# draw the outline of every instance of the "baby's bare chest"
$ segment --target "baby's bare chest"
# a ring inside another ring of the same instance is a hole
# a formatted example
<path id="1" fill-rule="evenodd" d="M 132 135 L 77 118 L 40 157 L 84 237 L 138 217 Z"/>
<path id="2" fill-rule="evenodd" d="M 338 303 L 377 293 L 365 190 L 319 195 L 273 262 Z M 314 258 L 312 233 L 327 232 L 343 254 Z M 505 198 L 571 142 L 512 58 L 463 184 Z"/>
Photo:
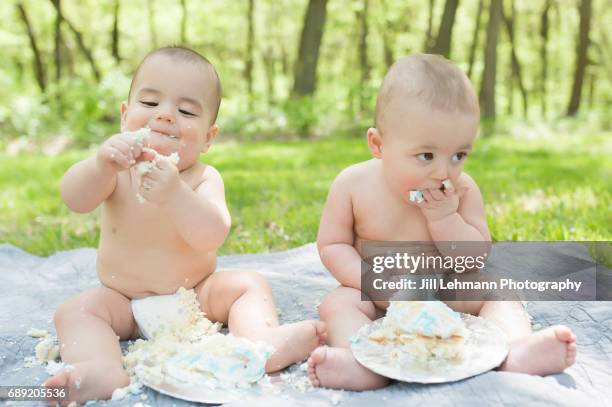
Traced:
<path id="1" fill-rule="evenodd" d="M 431 237 L 424 217 L 420 214 L 420 209 L 407 203 L 397 201 L 376 193 L 364 191 L 354 195 L 353 200 L 354 229 L 357 239 L 364 240 L 393 241 L 431 241 Z"/>

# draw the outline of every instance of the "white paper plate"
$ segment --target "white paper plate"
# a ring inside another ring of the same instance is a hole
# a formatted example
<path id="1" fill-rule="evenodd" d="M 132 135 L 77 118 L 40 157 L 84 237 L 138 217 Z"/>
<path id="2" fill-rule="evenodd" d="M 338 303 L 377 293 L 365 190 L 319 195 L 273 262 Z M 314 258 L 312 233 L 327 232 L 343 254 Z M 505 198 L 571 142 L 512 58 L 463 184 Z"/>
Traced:
<path id="1" fill-rule="evenodd" d="M 497 367 L 503 362 L 508 352 L 507 341 L 504 333 L 493 323 L 482 318 L 467 314 L 460 314 L 470 333 L 464 345 L 465 349 L 463 360 L 457 363 L 434 361 L 425 365 L 410 361 L 410 355 L 398 355 L 390 345 L 381 345 L 368 339 L 369 335 L 382 327 L 383 318 L 361 328 L 356 335 L 351 344 L 351 349 L 357 361 L 364 366 L 380 375 L 400 381 L 424 383 L 440 383 L 461 380 L 488 371 Z"/>
<path id="2" fill-rule="evenodd" d="M 145 370 L 136 367 L 136 375 L 144 385 L 150 388 L 168 396 L 192 402 L 212 404 L 223 404 L 238 401 L 244 401 L 254 397 L 279 394 L 290 389 L 290 386 L 281 379 L 279 374 L 269 375 L 269 381 L 267 385 L 263 386 L 258 383 L 253 384 L 250 388 L 243 389 L 234 387 L 225 389 L 223 388 L 212 389 L 201 386 L 183 385 L 165 380 L 160 382 L 156 379 L 148 376 Z"/>

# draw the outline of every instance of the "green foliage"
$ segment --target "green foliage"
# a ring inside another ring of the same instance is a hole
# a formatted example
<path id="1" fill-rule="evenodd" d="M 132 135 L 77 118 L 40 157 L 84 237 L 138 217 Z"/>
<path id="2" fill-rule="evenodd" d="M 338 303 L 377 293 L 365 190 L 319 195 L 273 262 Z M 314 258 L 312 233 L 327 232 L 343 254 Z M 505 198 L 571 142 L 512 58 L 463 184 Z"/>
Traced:
<path id="1" fill-rule="evenodd" d="M 247 2 L 210 1 L 206 2 L 187 1 L 187 44 L 207 56 L 217 68 L 223 84 L 224 96 L 220 114 L 220 126 L 233 135 L 248 139 L 329 134 L 348 128 L 362 128 L 371 124 L 376 92 L 391 60 L 423 50 L 429 17 L 429 3 L 394 0 L 371 2 L 368 9 L 367 66 L 362 66 L 359 56 L 360 25 L 357 17 L 362 1 L 340 0 L 329 2 L 317 70 L 317 92 L 302 101 L 289 100 L 306 2 L 294 0 L 255 1 L 252 94 L 247 93 L 245 69 L 247 50 Z M 62 2 L 63 13 L 82 34 L 84 43 L 91 51 L 103 77 L 101 85 L 94 81 L 89 64 L 80 49 L 71 30 L 64 26 L 62 31 L 61 64 L 62 80 L 55 84 L 55 12 L 50 1 L 23 1 L 34 29 L 48 84 L 48 93 L 41 96 L 35 80 L 32 51 L 23 25 L 16 12 L 15 1 L 0 2 L 0 17 L 5 23 L 0 29 L 0 46 L 4 55 L 0 61 L 0 145 L 23 135 L 34 142 L 62 134 L 71 138 L 82 147 L 117 131 L 119 103 L 127 95 L 128 79 L 144 54 L 154 47 L 178 43 L 183 12 L 180 1 L 166 0 L 151 2 L 153 20 L 149 22 L 148 9 L 143 2 L 120 2 L 119 39 L 120 63 L 113 58 L 110 41 L 115 0 L 94 1 Z M 538 35 L 544 1 L 515 0 L 515 44 L 529 101 L 528 117 L 523 117 L 521 99 L 516 81 L 511 80 L 510 45 L 506 31 L 501 30 L 498 51 L 496 100 L 499 115 L 495 127 L 507 117 L 525 120 L 557 120 L 566 110 L 573 77 L 576 35 L 579 23 L 576 2 L 554 2 L 550 14 L 546 92 L 547 112 L 542 111 L 542 64 L 540 58 L 541 39 Z M 605 20 L 607 3 L 603 0 L 594 0 L 589 59 L 583 90 L 581 112 L 595 112 L 608 117 L 612 105 L 612 86 L 609 80 L 610 62 L 609 47 L 610 29 Z M 451 58 L 467 72 L 478 1 L 460 3 L 453 32 Z M 485 9 L 472 77 L 475 87 L 479 88 L 483 66 L 483 50 L 487 13 Z M 434 2 L 431 32 L 435 35 L 441 18 L 444 2 Z M 152 31 L 158 41 L 154 44 Z"/>
<path id="2" fill-rule="evenodd" d="M 533 134 L 523 133 L 518 136 L 499 136 L 488 139 L 479 139 L 467 163 L 467 170 L 479 184 L 485 201 L 490 229 L 496 240 L 612 240 L 612 185 L 609 181 L 612 171 L 612 164 L 608 158 L 612 152 L 610 133 L 566 135 L 539 131 L 537 139 Z M 232 231 L 220 253 L 245 253 L 287 249 L 315 240 L 320 216 L 330 183 L 340 170 L 353 163 L 370 158 L 364 139 L 329 136 L 325 139 L 288 142 L 267 141 L 217 144 L 203 159 L 218 168 L 225 181 L 227 198 L 233 222 Z M 58 188 L 60 177 L 70 165 L 93 152 L 80 151 L 53 157 L 38 155 L 0 156 L 0 242 L 14 244 L 36 254 L 47 255 L 59 250 L 97 245 L 98 229 L 96 213 L 84 215 L 70 213 L 61 201 Z"/>
<path id="3" fill-rule="evenodd" d="M 14 137 L 24 137 L 39 144 L 44 142 L 51 136 L 62 135 L 70 137 L 76 146 L 85 147 L 99 142 L 119 131 L 120 107 L 121 101 L 126 98 L 130 80 L 120 72 L 116 71 L 107 75 L 99 85 L 95 85 L 86 80 L 77 78 L 70 81 L 66 80 L 50 84 L 48 91 L 45 95 L 25 95 L 16 98 L 10 112 L 0 110 L 0 128 L 6 141 Z"/>

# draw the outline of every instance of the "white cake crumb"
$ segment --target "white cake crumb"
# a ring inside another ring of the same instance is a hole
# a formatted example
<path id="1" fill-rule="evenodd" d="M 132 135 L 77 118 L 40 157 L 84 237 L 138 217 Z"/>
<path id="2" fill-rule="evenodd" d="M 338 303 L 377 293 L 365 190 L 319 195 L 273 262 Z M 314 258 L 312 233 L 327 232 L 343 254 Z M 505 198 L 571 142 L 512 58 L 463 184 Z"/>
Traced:
<path id="1" fill-rule="evenodd" d="M 53 376 L 59 371 L 64 368 L 64 363 L 62 362 L 55 362 L 54 360 L 49 360 L 45 369 L 47 373 L 51 376 Z"/>
<path id="2" fill-rule="evenodd" d="M 415 202 L 420 203 L 424 201 L 424 197 L 422 192 L 417 190 L 411 190 L 409 193 L 409 199 L 411 202 Z"/>
<path id="3" fill-rule="evenodd" d="M 149 137 L 152 131 L 148 128 L 142 128 L 132 133 L 135 137 L 136 141 L 138 145 L 142 146 L 145 139 Z"/>
<path id="4" fill-rule="evenodd" d="M 330 401 L 332 405 L 336 405 L 340 403 L 343 397 L 343 396 L 342 392 L 333 392 L 335 393 L 331 395 L 330 400 Z"/>
<path id="5" fill-rule="evenodd" d="M 452 187 L 452 184 L 450 180 L 446 179 L 442 181 L 442 186 L 443 184 L 444 189 L 448 189 Z"/>
<path id="6" fill-rule="evenodd" d="M 38 344 L 36 345 L 35 350 L 36 359 L 41 363 L 51 360 L 56 360 L 59 356 L 59 347 L 56 342 L 56 338 L 52 336 L 48 335 L 40 340 Z"/>
<path id="7" fill-rule="evenodd" d="M 40 338 L 45 337 L 49 335 L 47 331 L 43 329 L 34 328 L 30 328 L 27 332 L 27 335 L 31 337 L 38 338 Z"/>
<path id="8" fill-rule="evenodd" d="M 128 387 L 124 387 L 122 388 L 118 388 L 114 390 L 111 397 L 111 401 L 116 401 L 121 400 L 126 397 L 126 396 L 128 392 Z"/>

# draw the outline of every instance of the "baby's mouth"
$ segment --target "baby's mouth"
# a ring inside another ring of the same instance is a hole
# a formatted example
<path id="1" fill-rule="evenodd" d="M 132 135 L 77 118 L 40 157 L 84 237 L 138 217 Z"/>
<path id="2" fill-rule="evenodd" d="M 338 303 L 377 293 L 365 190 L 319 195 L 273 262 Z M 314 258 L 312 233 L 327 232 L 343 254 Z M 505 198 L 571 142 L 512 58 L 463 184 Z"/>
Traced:
<path id="1" fill-rule="evenodd" d="M 179 140 L 177 139 L 179 138 L 174 135 L 161 131 L 152 130 L 150 134 L 155 135 L 163 137 L 167 137 L 174 140 Z"/>
<path id="2" fill-rule="evenodd" d="M 180 143 L 179 138 L 173 135 L 161 131 L 153 130 L 152 129 L 150 138 L 148 140 L 149 147 L 154 149 L 159 153 L 164 155 L 168 155 L 174 152 L 178 152 L 180 148 Z"/>

